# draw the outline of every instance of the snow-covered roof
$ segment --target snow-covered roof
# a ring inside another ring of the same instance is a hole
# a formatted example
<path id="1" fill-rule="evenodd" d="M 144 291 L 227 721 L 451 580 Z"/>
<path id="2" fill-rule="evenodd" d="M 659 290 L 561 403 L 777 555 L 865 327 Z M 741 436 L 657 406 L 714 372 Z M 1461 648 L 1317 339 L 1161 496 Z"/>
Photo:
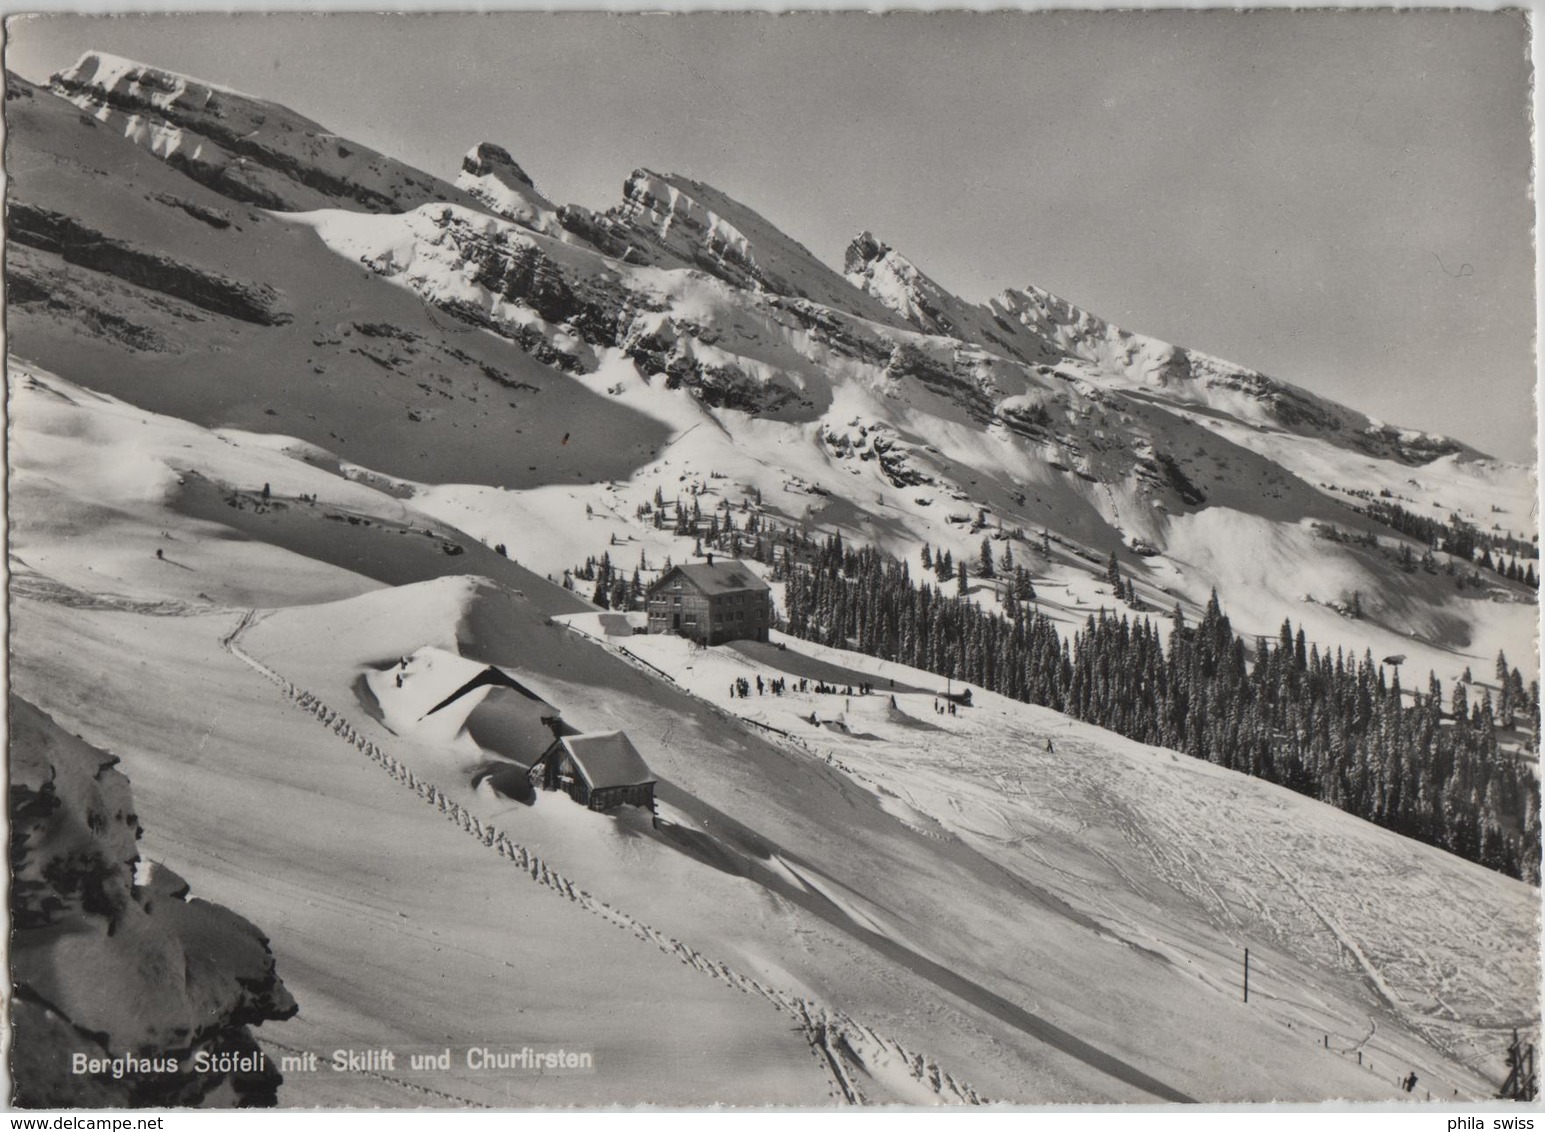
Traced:
<path id="1" fill-rule="evenodd" d="M 542 697 L 500 669 L 489 666 L 453 691 L 424 714 L 432 715 L 478 688 L 489 685 L 511 689 L 528 699 L 543 704 L 548 704 Z"/>
<path id="2" fill-rule="evenodd" d="M 592 789 L 649 784 L 658 781 L 623 731 L 602 733 L 589 733 L 564 737 L 560 742 Z"/>
<path id="3" fill-rule="evenodd" d="M 770 586 L 762 578 L 740 561 L 732 560 L 721 562 L 688 564 L 675 566 L 656 582 L 651 591 L 660 588 L 671 578 L 679 574 L 705 595 L 716 595 L 742 591 L 770 591 Z"/>

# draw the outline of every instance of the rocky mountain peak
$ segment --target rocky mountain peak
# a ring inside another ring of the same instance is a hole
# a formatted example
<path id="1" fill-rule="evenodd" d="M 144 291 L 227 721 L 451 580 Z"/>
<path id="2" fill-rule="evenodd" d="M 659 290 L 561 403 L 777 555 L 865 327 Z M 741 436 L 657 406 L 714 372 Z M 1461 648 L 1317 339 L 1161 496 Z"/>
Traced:
<path id="1" fill-rule="evenodd" d="M 490 142 L 481 142 L 465 154 L 455 185 L 494 213 L 529 229 L 572 243 L 573 237 L 560 223 L 558 207 L 536 188 L 532 179 L 504 147 Z"/>
<path id="2" fill-rule="evenodd" d="M 488 142 L 481 142 L 467 153 L 462 164 L 462 171 L 475 177 L 502 175 L 534 189 L 534 182 L 504 147 Z"/>
<path id="3" fill-rule="evenodd" d="M 856 272 L 861 272 L 871 263 L 880 258 L 890 251 L 889 247 L 881 242 L 869 230 L 864 230 L 851 242 L 845 252 L 843 268 L 845 274 L 851 275 Z"/>
<path id="4" fill-rule="evenodd" d="M 435 200 L 472 205 L 473 200 L 446 182 L 336 134 L 284 106 L 216 84 L 102 52 L 88 51 L 71 67 L 52 76 L 48 88 L 88 113 L 97 121 L 212 190 L 232 200 L 278 211 L 307 211 L 331 207 L 374 212 L 401 212 Z"/>
<path id="5" fill-rule="evenodd" d="M 804 246 L 750 207 L 711 185 L 677 174 L 664 174 L 640 166 L 625 179 L 621 202 L 602 213 L 567 205 L 559 214 L 564 227 L 609 255 L 629 262 L 701 270 L 737 287 L 813 302 L 889 326 L 901 325 L 893 311 L 851 284 Z"/>

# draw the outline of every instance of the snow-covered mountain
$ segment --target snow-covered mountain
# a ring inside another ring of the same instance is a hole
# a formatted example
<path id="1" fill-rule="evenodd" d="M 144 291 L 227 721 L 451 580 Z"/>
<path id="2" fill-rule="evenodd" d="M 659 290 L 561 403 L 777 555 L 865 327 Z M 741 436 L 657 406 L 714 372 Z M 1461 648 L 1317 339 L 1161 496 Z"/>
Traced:
<path id="1" fill-rule="evenodd" d="M 979 305 L 956 298 L 869 232 L 852 242 L 838 274 L 752 209 L 699 182 L 637 170 L 624 181 L 621 204 L 601 214 L 555 204 L 507 150 L 485 142 L 469 151 L 455 186 L 357 146 L 275 104 L 125 60 L 89 53 L 44 90 L 12 77 L 7 105 L 16 143 L 44 157 L 11 187 L 13 347 L 39 361 L 87 364 L 104 390 L 206 423 L 278 430 L 419 488 L 459 483 L 501 490 L 460 492 L 458 520 L 509 543 L 532 514 L 533 490 L 612 483 L 607 513 L 628 514 L 665 485 L 721 479 L 761 495 L 772 518 L 833 529 L 910 558 L 923 543 L 972 556 L 984 533 L 1063 546 L 1042 567 L 1080 592 L 1114 552 L 1149 605 L 1202 607 L 1213 588 L 1248 631 L 1271 633 L 1289 616 L 1328 645 L 1404 654 L 1444 675 L 1463 668 L 1459 655 L 1532 653 L 1531 593 L 1490 572 L 1458 597 L 1445 576 L 1389 568 L 1413 544 L 1367 512 L 1370 497 L 1444 523 L 1455 515 L 1504 546 L 1533 546 L 1530 470 L 1488 459 L 1453 441 L 1391 427 L 1269 376 L 1124 330 L 1032 286 Z M 580 547 L 553 541 L 539 563 L 557 577 Z"/>
<path id="2" fill-rule="evenodd" d="M 204 81 L 100 52 L 88 52 L 72 67 L 54 76 L 49 87 L 107 126 L 191 178 L 236 201 L 268 208 L 290 209 L 326 206 L 394 211 L 429 200 L 464 200 L 465 196 L 438 179 L 335 134 L 279 104 Z"/>
<path id="3" fill-rule="evenodd" d="M 268 930 L 301 1016 L 265 1030 L 292 1047 L 395 1032 L 437 1049 L 459 1016 L 486 1026 L 467 1040 L 590 1041 L 617 1055 L 613 1077 L 547 1082 L 520 1103 L 900 1101 L 1389 1097 L 1394 1073 L 1412 1068 L 1470 1096 L 1484 1093 L 1495 1034 L 1533 1019 L 1535 890 L 1284 791 L 1004 700 L 960 723 L 929 719 L 930 675 L 801 645 L 723 658 L 632 650 L 558 579 L 602 551 L 648 578 L 694 543 L 651 521 L 660 500 L 883 549 L 913 564 L 923 546 L 974 562 L 983 545 L 1030 568 L 1040 611 L 1071 632 L 1101 607 L 1198 615 L 1215 592 L 1246 642 L 1292 620 L 1322 652 L 1400 658 L 1414 679 L 1491 672 L 1498 651 L 1536 676 L 1534 590 L 1460 554 L 1427 550 L 1408 517 L 1475 532 L 1510 560 L 1536 562 L 1533 470 L 1372 419 L 1273 377 L 1125 330 L 1033 286 L 968 303 L 866 231 L 834 269 L 751 208 L 700 181 L 637 169 L 605 212 L 563 204 L 498 143 L 474 143 L 451 182 L 354 143 L 276 103 L 146 65 L 91 52 L 45 87 L 8 75 L 8 323 L 13 413 L 12 558 L 17 686 L 39 709 L 127 763 L 159 851 L 182 873 Z M 470 785 L 476 743 L 387 727 L 372 674 L 401 660 L 408 676 L 465 662 L 516 669 L 600 731 L 625 725 L 662 779 L 674 833 L 505 803 Z M 895 713 L 847 708 L 843 732 L 808 725 L 805 701 L 723 712 L 722 684 L 784 665 L 896 681 Z M 296 1103 L 439 1103 L 407 1080 L 285 1085 Z M 1245 945 L 1300 991 L 1241 1015 L 1228 980 Z M 1355 900 L 1339 882 L 1349 853 L 1431 918 Z M 631 1008 L 575 1014 L 584 967 L 620 971 Z M 1270 852 L 1213 821 L 1187 833 L 1187 806 L 1276 831 Z M 564 899 L 511 912 L 500 899 L 512 874 Z M 477 977 L 424 1007 L 415 988 L 459 963 Z M 501 1104 L 499 1089 L 462 1074 L 439 1099 Z M 1490 944 L 1454 927 L 1479 907 L 1501 927 Z M 157 744 L 167 731 L 211 736 L 197 756 Z M 993 610 L 1005 601 L 992 579 L 969 579 L 968 597 Z M 361 999 L 339 994 L 362 968 L 379 977 Z M 510 963 L 530 954 L 571 956 L 563 970 Z M 671 1049 L 702 1062 L 690 1083 L 665 1056 Z M 296 849 L 264 841 L 270 812 Z M 256 857 L 202 853 L 228 837 Z M 1132 594 L 1111 592 L 1112 555 Z M 1246 854 L 1248 883 L 1223 866 Z"/>
<path id="4" fill-rule="evenodd" d="M 865 231 L 849 246 L 844 260 L 847 277 L 925 333 L 954 337 L 1025 360 L 1085 363 L 1092 377 L 1179 403 L 1217 411 L 1244 421 L 1332 441 L 1357 450 L 1411 464 L 1423 464 L 1453 453 L 1473 457 L 1479 454 L 1450 438 L 1390 427 L 1286 383 L 1200 352 L 1124 330 L 1040 288 L 1008 289 L 984 306 L 969 304 L 948 293 L 897 252 Z"/>

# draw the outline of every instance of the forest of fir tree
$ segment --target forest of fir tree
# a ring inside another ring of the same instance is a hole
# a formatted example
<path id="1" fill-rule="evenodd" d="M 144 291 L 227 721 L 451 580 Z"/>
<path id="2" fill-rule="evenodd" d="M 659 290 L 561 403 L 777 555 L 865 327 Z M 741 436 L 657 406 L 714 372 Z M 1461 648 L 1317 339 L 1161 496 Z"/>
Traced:
<path id="1" fill-rule="evenodd" d="M 851 548 L 836 534 L 821 540 L 768 522 L 752 510 L 738 526 L 729 506 L 706 521 L 678 502 L 674 525 L 679 534 L 697 532 L 697 546 L 761 560 L 784 585 L 783 630 L 791 636 L 896 662 L 1053 710 L 1147 744 L 1171 749 L 1280 785 L 1387 828 L 1535 885 L 1540 884 L 1540 788 L 1524 749 L 1538 751 L 1540 692 L 1499 654 L 1495 671 L 1496 697 L 1472 680 L 1456 680 L 1447 699 L 1437 676 L 1429 675 L 1426 688 L 1407 689 L 1367 652 L 1361 658 L 1320 650 L 1286 619 L 1275 638 L 1257 637 L 1250 648 L 1234 631 L 1214 594 L 1197 625 L 1189 625 L 1177 605 L 1164 632 L 1149 618 L 1101 608 L 1068 638 L 1034 604 L 1034 581 L 1007 553 L 996 563 L 986 539 L 975 566 L 924 550 L 925 579 L 914 581 L 907 563 L 869 547 Z M 592 598 L 604 608 L 641 608 L 645 589 L 639 568 L 628 575 L 605 554 L 564 575 L 594 583 Z M 999 585 L 1003 612 L 989 611 L 967 597 L 965 579 L 974 573 Z M 1105 571 L 1118 601 L 1146 610 L 1112 558 Z"/>

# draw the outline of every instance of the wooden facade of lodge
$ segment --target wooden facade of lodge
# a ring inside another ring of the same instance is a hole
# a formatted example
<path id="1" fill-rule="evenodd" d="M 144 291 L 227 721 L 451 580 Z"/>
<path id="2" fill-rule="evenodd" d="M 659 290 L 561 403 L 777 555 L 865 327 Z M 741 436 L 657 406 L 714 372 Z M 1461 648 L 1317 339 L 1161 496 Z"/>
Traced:
<path id="1" fill-rule="evenodd" d="M 678 634 L 708 646 L 743 639 L 767 642 L 772 622 L 772 596 L 770 586 L 758 575 L 738 560 L 715 563 L 711 558 L 705 563 L 673 566 L 649 587 L 647 598 L 648 630 L 652 634 Z"/>
<path id="2" fill-rule="evenodd" d="M 657 780 L 624 732 L 572 734 L 558 738 L 529 771 L 533 783 L 546 789 L 565 792 L 572 800 L 593 810 L 602 812 L 624 805 L 635 805 L 655 813 L 655 789 Z"/>

